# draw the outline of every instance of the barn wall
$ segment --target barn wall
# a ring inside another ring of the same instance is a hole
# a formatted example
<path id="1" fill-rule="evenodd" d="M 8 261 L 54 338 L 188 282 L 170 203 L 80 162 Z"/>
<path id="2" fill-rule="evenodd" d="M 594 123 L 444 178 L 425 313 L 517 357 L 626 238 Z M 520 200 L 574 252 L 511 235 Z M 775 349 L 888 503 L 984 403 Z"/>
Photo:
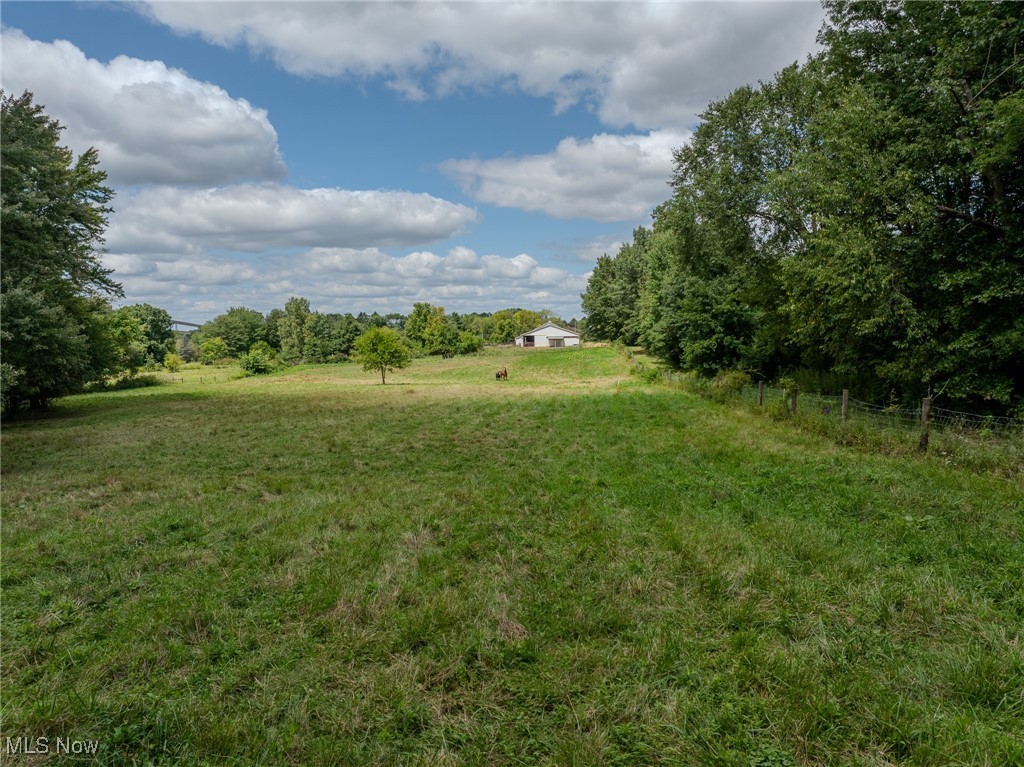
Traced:
<path id="1" fill-rule="evenodd" d="M 547 329 L 541 332 L 533 334 L 535 338 L 535 347 L 542 348 L 550 347 L 550 338 L 563 338 L 565 347 L 576 346 L 580 343 L 578 336 L 572 337 L 567 337 L 564 332 L 552 329 Z"/>
<path id="2" fill-rule="evenodd" d="M 580 341 L 579 336 L 566 336 L 566 331 L 561 329 L 545 328 L 535 332 L 516 337 L 515 342 L 517 346 L 524 346 L 524 335 L 532 335 L 534 339 L 534 345 L 530 348 L 551 348 L 551 338 L 562 339 L 564 347 L 575 347 L 580 345 Z"/>

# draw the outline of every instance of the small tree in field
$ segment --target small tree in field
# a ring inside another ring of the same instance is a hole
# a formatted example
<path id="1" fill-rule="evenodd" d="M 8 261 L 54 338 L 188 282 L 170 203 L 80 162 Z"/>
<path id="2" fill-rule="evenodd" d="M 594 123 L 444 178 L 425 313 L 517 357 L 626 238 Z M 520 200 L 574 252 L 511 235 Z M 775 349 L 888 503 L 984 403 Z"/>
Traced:
<path id="1" fill-rule="evenodd" d="M 385 327 L 375 327 L 368 330 L 356 339 L 354 344 L 356 360 L 361 363 L 364 371 L 379 371 L 382 379 L 382 385 L 386 384 L 386 372 L 408 367 L 411 359 L 411 354 L 401 335 L 395 330 Z"/>

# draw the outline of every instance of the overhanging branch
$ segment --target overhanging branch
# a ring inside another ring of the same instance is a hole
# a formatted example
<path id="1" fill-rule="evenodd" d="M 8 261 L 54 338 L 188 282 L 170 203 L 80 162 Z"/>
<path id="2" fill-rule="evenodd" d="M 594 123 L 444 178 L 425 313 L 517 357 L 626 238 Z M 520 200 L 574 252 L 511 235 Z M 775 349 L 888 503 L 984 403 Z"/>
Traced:
<path id="1" fill-rule="evenodd" d="M 1003 227 L 986 220 L 958 210 L 944 206 L 936 206 L 936 211 L 948 217 L 956 218 L 1001 234 L 1005 234 L 1007 230 Z"/>

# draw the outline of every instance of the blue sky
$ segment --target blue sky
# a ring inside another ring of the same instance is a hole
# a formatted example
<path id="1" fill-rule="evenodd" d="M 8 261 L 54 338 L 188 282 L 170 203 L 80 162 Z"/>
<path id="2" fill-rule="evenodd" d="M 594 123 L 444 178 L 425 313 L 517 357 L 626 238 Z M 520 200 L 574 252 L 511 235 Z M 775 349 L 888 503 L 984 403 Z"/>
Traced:
<path id="1" fill-rule="evenodd" d="M 95 145 L 116 193 L 104 260 L 125 288 L 125 303 L 147 302 L 168 309 L 176 319 L 201 322 L 240 304 L 266 312 L 301 294 L 319 311 L 408 311 L 419 300 L 464 313 L 517 306 L 581 317 L 579 295 L 598 255 L 612 253 L 669 193 L 672 148 L 685 144 L 701 110 L 739 86 L 761 80 L 811 52 L 823 15 L 816 3 L 276 3 L 78 3 L 3 2 L 2 85 L 7 92 L 29 91 L 65 126 L 64 141 L 77 152 Z"/>

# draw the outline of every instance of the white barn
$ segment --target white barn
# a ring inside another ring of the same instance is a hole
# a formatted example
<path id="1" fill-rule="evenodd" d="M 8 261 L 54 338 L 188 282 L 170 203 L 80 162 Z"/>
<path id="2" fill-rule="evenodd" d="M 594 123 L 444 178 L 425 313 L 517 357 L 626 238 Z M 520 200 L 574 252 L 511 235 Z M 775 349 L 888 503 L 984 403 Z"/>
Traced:
<path id="1" fill-rule="evenodd" d="M 558 326 L 551 322 L 547 322 L 542 326 L 516 337 L 515 344 L 520 347 L 527 348 L 553 348 L 576 347 L 580 345 L 580 337 L 577 332 Z"/>

